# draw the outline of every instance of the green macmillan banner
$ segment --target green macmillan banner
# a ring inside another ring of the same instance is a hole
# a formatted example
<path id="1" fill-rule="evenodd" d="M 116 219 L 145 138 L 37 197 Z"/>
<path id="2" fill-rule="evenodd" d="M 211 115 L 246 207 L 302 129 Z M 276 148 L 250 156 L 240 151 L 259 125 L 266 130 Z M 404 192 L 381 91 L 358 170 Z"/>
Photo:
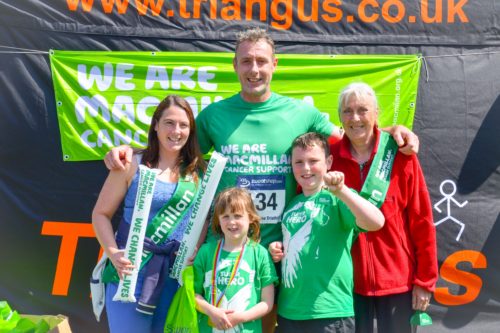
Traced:
<path id="1" fill-rule="evenodd" d="M 51 50 L 50 56 L 57 111 L 62 144 L 63 161 L 101 160 L 110 147 L 127 144 L 141 148 L 147 140 L 147 130 L 156 105 L 168 94 L 177 94 L 187 99 L 196 115 L 207 105 L 235 94 L 241 89 L 232 64 L 233 53 L 193 52 L 141 52 L 59 51 Z M 334 123 L 339 124 L 337 111 L 338 97 L 341 89 L 351 82 L 362 81 L 373 86 L 379 98 L 380 115 L 379 119 L 380 125 L 403 124 L 411 129 L 414 116 L 421 62 L 419 55 L 312 55 L 284 54 L 278 56 L 279 62 L 272 83 L 272 90 L 284 95 L 301 99 L 316 106 Z"/>

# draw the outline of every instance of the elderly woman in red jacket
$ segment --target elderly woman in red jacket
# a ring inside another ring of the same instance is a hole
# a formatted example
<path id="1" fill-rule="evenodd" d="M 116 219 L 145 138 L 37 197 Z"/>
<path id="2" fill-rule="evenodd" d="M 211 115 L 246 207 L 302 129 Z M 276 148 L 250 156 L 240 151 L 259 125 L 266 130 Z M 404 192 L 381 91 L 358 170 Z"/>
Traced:
<path id="1" fill-rule="evenodd" d="M 437 280 L 437 255 L 435 229 L 433 224 L 432 209 L 424 177 L 416 155 L 405 155 L 399 152 L 396 144 L 390 137 L 381 132 L 377 126 L 378 109 L 376 95 L 371 87 L 363 83 L 352 83 L 344 89 L 339 98 L 339 114 L 345 133 L 344 138 L 331 147 L 334 158 L 332 170 L 344 172 L 346 185 L 357 190 L 363 196 L 380 208 L 386 219 L 386 225 L 378 231 L 360 234 L 352 249 L 354 267 L 356 332 L 368 333 L 374 331 L 374 319 L 376 319 L 378 332 L 391 333 L 411 332 L 410 318 L 414 310 L 426 311 Z"/>

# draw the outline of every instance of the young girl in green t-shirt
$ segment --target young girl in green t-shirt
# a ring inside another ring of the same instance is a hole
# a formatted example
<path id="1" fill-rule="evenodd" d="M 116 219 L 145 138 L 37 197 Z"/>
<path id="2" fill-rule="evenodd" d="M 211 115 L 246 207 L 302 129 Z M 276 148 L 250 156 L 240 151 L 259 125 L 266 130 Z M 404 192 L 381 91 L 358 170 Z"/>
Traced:
<path id="1" fill-rule="evenodd" d="M 220 240 L 214 240 L 202 246 L 197 254 L 194 264 L 194 280 L 197 308 L 201 313 L 199 327 L 201 332 L 212 332 L 222 330 L 229 333 L 233 332 L 262 333 L 260 318 L 272 310 L 274 295 L 274 284 L 278 280 L 273 263 L 267 250 L 258 243 L 260 229 L 259 225 L 260 220 L 248 191 L 240 188 L 230 188 L 220 193 L 216 201 L 212 227 L 214 232 L 222 236 Z"/>

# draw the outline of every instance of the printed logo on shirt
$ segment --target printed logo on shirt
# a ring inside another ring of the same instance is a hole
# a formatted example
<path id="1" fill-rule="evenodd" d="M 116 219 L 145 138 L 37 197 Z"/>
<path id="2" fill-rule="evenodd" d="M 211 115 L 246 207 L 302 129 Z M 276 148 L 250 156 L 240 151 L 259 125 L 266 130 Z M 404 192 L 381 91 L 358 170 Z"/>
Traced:
<path id="1" fill-rule="evenodd" d="M 237 177 L 236 186 L 246 188 L 250 192 L 257 211 L 261 217 L 261 224 L 276 224 L 281 220 L 281 216 L 285 206 L 285 200 L 286 196 L 285 191 L 285 175 L 242 175 Z"/>
<path id="2" fill-rule="evenodd" d="M 282 226 L 285 255 L 282 261 L 282 268 L 283 286 L 286 288 L 294 288 L 294 282 L 297 277 L 297 270 L 302 266 L 301 261 L 301 254 L 302 250 L 309 240 L 311 234 L 313 221 L 321 212 L 321 207 L 316 207 L 313 201 L 308 201 L 302 205 L 300 203 L 291 208 L 295 211 L 293 212 L 288 211 L 284 214 Z M 300 216 L 300 214 L 304 214 L 305 220 L 302 226 L 297 229 L 290 227 L 298 222 L 289 222 L 291 217 L 292 221 L 296 216 Z"/>

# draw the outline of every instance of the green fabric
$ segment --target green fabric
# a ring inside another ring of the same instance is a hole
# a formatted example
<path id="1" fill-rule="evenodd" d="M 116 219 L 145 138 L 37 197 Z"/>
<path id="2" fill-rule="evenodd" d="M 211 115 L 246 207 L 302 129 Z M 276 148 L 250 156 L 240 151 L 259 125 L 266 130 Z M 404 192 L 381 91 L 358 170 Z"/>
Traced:
<path id="1" fill-rule="evenodd" d="M 410 319 L 410 324 L 414 326 L 425 326 L 432 325 L 432 318 L 425 312 L 418 310 L 417 309 Z"/>
<path id="2" fill-rule="evenodd" d="M 190 177 L 189 180 L 182 178 L 178 183 L 178 185 L 173 195 L 156 214 L 148 225 L 146 231 L 146 237 L 151 238 L 156 245 L 163 243 L 175 229 L 189 210 L 195 200 L 197 190 L 196 185 Z M 102 279 L 104 283 L 115 282 L 119 282 L 119 278 L 115 268 L 109 260 L 107 265 L 104 270 Z M 152 256 L 152 253 L 143 250 L 142 258 L 140 268 L 141 269 L 145 266 Z M 138 194 L 140 190 L 138 187 Z"/>
<path id="3" fill-rule="evenodd" d="M 12 333 L 45 333 L 49 331 L 50 327 L 48 323 L 43 319 L 39 319 L 38 321 L 33 321 L 29 319 L 25 318 L 21 318 L 17 324 L 16 327 L 9 331 L 7 332 Z"/>
<path id="4" fill-rule="evenodd" d="M 194 288 L 194 273 L 193 266 L 188 266 L 183 270 L 182 277 L 183 283 L 174 296 L 168 311 L 164 331 L 166 333 L 198 333 L 198 326 Z"/>
<path id="5" fill-rule="evenodd" d="M 19 314 L 17 312 L 12 310 L 9 305 L 6 301 L 0 301 L 0 333 L 4 333 L 9 332 L 16 327 L 17 323 L 19 322 L 20 318 Z"/>
<path id="6" fill-rule="evenodd" d="M 12 310 L 6 301 L 0 301 L 0 333 L 45 333 L 56 326 L 60 321 L 54 323 L 53 316 L 20 316 L 17 312 Z M 50 321 L 52 325 L 50 325 L 48 321 Z"/>
<path id="7" fill-rule="evenodd" d="M 280 239 L 280 228 L 278 224 L 286 204 L 292 199 L 296 192 L 296 185 L 290 163 L 290 148 L 293 140 L 298 136 L 307 132 L 313 131 L 328 135 L 332 133 L 334 126 L 314 107 L 301 101 L 275 94 L 267 101 L 262 103 L 247 103 L 237 94 L 230 98 L 210 105 L 196 118 L 199 142 L 203 153 L 207 152 L 213 147 L 229 159 L 219 184 L 218 191 L 235 186 L 244 187 L 251 190 L 255 205 L 261 218 L 261 242 L 265 248 L 273 241 Z"/>
<path id="8" fill-rule="evenodd" d="M 62 156 L 64 161 L 98 160 L 103 158 L 110 148 L 125 143 L 137 147 L 143 147 L 146 141 L 151 116 L 156 105 L 168 94 L 174 93 L 187 98 L 195 114 L 199 114 L 206 105 L 228 97 L 241 89 L 232 64 L 235 53 L 197 52 L 77 51 L 50 50 L 50 59 L 55 96 L 55 103 L 61 138 Z M 412 128 L 422 58 L 417 55 L 339 55 L 278 54 L 279 64 L 272 81 L 272 90 L 282 95 L 307 100 L 327 115 L 333 123 L 340 124 L 337 109 L 339 91 L 349 83 L 361 80 L 375 89 L 382 112 L 378 120 L 381 127 L 399 124 Z"/>
<path id="9" fill-rule="evenodd" d="M 376 153 L 365 181 L 360 193 L 360 195 L 379 208 L 381 207 L 385 199 L 390 183 L 390 178 L 393 164 L 398 148 L 397 144 L 389 134 L 381 131 L 379 135 L 379 141 Z"/>
<path id="10" fill-rule="evenodd" d="M 327 190 L 323 190 L 315 194 L 307 197 L 302 194 L 295 197 L 289 205 L 284 214 L 282 223 L 283 237 L 283 243 L 285 247 L 285 256 L 282 260 L 282 275 L 278 303 L 278 312 L 281 316 L 292 320 L 349 317 L 354 315 L 353 302 L 353 275 L 352 260 L 350 252 L 353 241 L 360 230 L 355 223 L 355 218 L 347 206 Z"/>
<path id="11" fill-rule="evenodd" d="M 248 242 L 237 273 L 231 285 L 227 287 L 225 295 L 223 297 L 219 308 L 232 309 L 238 312 L 248 310 L 261 301 L 261 291 L 264 287 L 277 282 L 278 278 L 276 275 L 275 269 L 269 254 L 265 248 L 253 241 Z M 197 255 L 194 264 L 194 287 L 195 293 L 201 295 L 210 303 L 213 265 L 214 254 L 217 246 L 217 242 L 213 241 L 202 246 Z M 222 250 L 220 255 L 218 276 L 216 281 L 218 292 L 225 289 L 235 261 L 238 256 L 239 252 L 229 252 Z M 238 325 L 239 332 L 246 333 L 258 333 L 262 332 L 262 327 L 261 320 L 260 319 Z M 201 314 L 199 316 L 199 327 L 201 333 L 209 333 L 213 332 L 212 327 L 208 326 L 208 316 Z"/>

